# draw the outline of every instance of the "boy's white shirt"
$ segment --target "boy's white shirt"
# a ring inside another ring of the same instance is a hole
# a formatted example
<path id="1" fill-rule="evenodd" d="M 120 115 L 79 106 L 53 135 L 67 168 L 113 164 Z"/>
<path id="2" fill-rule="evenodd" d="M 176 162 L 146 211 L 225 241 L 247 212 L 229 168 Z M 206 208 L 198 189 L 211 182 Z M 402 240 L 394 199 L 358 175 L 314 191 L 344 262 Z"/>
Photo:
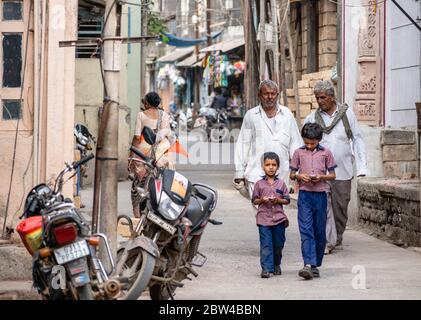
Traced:
<path id="1" fill-rule="evenodd" d="M 275 128 L 273 129 L 261 105 L 259 105 L 247 111 L 243 120 L 243 124 L 235 148 L 235 178 L 243 178 L 254 183 L 259 180 L 264 176 L 264 172 L 262 168 L 262 157 L 265 152 L 276 152 L 280 158 L 279 178 L 285 181 L 288 186 L 289 182 L 289 162 L 295 150 L 304 144 L 300 134 L 295 118 L 288 108 L 277 104 L 277 113 L 275 117 Z"/>

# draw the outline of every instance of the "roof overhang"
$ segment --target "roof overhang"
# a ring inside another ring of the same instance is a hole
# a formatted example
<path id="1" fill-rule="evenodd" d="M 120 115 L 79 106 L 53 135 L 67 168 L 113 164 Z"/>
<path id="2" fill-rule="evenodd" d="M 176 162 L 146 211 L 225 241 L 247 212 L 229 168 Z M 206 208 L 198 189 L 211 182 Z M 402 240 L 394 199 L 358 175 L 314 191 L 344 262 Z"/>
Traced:
<path id="1" fill-rule="evenodd" d="M 168 54 L 161 57 L 156 60 L 156 62 L 165 63 L 170 63 L 182 60 L 183 59 L 189 55 L 194 52 L 194 47 L 191 47 L 187 48 L 179 48 L 174 50 Z"/>
<path id="2" fill-rule="evenodd" d="M 177 63 L 176 66 L 179 67 L 184 67 L 188 68 L 191 67 L 200 66 L 203 58 L 207 55 L 203 53 L 199 53 L 198 57 L 194 54 Z M 200 62 L 198 65 L 196 64 L 199 62 Z"/>
<path id="3" fill-rule="evenodd" d="M 245 43 L 244 38 L 239 38 L 241 39 L 227 40 L 223 41 L 204 48 L 199 51 L 202 52 L 208 52 L 219 51 L 224 52 L 224 53 L 244 45 Z"/>

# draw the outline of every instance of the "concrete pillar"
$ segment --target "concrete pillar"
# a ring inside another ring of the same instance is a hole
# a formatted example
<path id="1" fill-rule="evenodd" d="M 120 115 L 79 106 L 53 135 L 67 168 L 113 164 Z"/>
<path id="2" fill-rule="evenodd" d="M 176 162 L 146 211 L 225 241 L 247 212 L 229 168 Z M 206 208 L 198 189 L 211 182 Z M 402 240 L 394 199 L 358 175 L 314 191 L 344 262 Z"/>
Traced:
<path id="1" fill-rule="evenodd" d="M 41 122 L 44 128 L 45 137 L 42 137 L 45 142 L 45 149 L 43 150 L 45 162 L 45 176 L 41 178 L 42 182 L 55 176 L 62 170 L 65 160 L 69 162 L 73 161 L 74 138 L 73 137 L 75 94 L 75 47 L 59 48 L 59 41 L 72 40 L 76 37 L 77 28 L 78 0 L 50 0 L 48 4 L 48 29 L 47 58 L 48 64 L 45 75 L 46 91 L 46 99 L 44 121 Z M 72 184 L 68 183 L 63 189 L 65 196 L 72 197 Z"/>

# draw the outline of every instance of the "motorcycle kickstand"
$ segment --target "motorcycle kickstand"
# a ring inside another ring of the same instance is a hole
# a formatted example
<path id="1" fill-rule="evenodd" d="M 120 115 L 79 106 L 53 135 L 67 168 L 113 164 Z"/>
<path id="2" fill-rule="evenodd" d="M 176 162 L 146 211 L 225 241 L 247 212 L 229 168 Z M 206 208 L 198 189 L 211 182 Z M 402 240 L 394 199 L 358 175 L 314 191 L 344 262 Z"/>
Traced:
<path id="1" fill-rule="evenodd" d="M 169 286 L 167 283 L 166 288 L 166 289 L 170 297 L 170 299 L 174 301 L 175 299 L 174 300 L 174 295 L 169 288 Z"/>

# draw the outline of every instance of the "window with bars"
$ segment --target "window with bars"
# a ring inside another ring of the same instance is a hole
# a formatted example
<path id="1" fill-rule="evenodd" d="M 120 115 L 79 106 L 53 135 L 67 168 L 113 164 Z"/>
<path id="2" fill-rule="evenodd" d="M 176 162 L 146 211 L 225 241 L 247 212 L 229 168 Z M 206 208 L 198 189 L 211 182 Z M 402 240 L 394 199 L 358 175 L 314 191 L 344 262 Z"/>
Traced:
<path id="1" fill-rule="evenodd" d="M 2 3 L 2 12 L 3 12 L 2 16 L 2 20 L 5 21 L 18 20 L 22 20 L 23 16 L 22 9 L 22 1 L 14 0 L 13 1 L 3 0 Z"/>
<path id="2" fill-rule="evenodd" d="M 3 62 L 2 60 L 3 67 L 2 86 L 8 88 L 16 88 L 21 86 L 22 57 L 22 33 L 3 33 L 2 36 Z"/>
<path id="3" fill-rule="evenodd" d="M 101 37 L 103 26 L 103 16 L 94 16 L 87 18 L 79 18 L 78 25 L 78 40 L 85 39 L 91 39 L 93 40 Z M 101 54 L 100 48 L 95 45 L 91 46 L 76 46 L 76 58 L 99 58 Z M 81 15 L 81 12 L 78 13 Z"/>
<path id="4" fill-rule="evenodd" d="M 6 121 L 1 124 L 1 128 L 9 128 L 7 123 L 11 120 L 15 120 L 22 119 L 24 114 L 23 105 L 20 100 L 23 75 L 23 49 L 25 33 L 24 34 L 25 26 L 25 9 L 29 1 L 15 0 L 0 0 L 0 102 L 1 116 L 0 121 Z M 25 95 L 21 98 L 26 99 Z"/>
<path id="5" fill-rule="evenodd" d="M 21 104 L 20 100 L 3 100 L 2 112 L 2 116 L 3 120 L 14 120 L 21 119 L 22 117 Z"/>

